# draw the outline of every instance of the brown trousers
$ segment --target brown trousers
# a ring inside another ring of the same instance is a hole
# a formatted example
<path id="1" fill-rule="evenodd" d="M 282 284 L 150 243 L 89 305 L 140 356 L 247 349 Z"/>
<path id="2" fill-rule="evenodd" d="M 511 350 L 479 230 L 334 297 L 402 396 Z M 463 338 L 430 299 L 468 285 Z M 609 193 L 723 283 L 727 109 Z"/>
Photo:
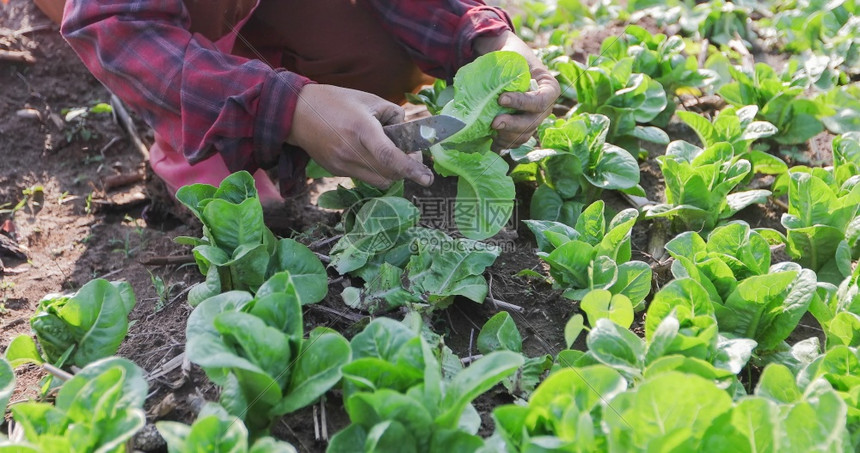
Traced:
<path id="1" fill-rule="evenodd" d="M 320 83 L 336 85 L 372 93 L 396 103 L 403 103 L 405 92 L 411 92 L 431 79 L 420 71 L 404 50 L 382 26 L 367 5 L 366 0 L 316 0 L 312 1 L 290 0 L 262 0 L 250 19 L 241 30 L 233 51 L 237 55 L 263 60 L 273 67 L 283 67 Z M 257 0 L 183 0 L 191 18 L 191 31 L 202 35 L 213 41 L 228 33 L 253 7 Z M 57 23 L 61 20 L 64 0 L 34 0 L 37 6 Z"/>

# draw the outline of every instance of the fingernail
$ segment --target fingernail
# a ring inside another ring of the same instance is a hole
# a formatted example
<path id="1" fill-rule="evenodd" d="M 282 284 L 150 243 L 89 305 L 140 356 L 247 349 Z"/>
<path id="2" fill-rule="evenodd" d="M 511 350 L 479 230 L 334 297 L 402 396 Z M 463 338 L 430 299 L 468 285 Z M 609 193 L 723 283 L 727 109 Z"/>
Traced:
<path id="1" fill-rule="evenodd" d="M 499 100 L 500 105 L 505 106 L 510 106 L 511 104 L 511 100 L 510 96 L 504 95 L 500 97 L 500 102 Z"/>
<path id="2" fill-rule="evenodd" d="M 420 184 L 424 186 L 429 186 L 432 184 L 433 180 L 433 174 L 428 172 L 427 173 L 423 173 L 421 177 L 419 178 L 420 180 Z"/>
<path id="3" fill-rule="evenodd" d="M 500 122 L 496 128 L 496 129 L 501 130 L 505 129 L 506 125 L 504 122 Z"/>

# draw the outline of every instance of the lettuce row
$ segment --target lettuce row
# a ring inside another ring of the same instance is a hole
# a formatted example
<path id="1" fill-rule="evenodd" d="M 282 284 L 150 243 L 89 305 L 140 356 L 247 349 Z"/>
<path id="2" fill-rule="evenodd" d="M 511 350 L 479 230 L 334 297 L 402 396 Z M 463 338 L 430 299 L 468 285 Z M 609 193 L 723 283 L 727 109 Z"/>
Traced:
<path id="1" fill-rule="evenodd" d="M 492 413 L 498 429 L 489 442 L 496 442 L 497 451 L 508 449 L 515 451 L 547 450 L 589 452 L 612 451 L 641 452 L 667 448 L 676 451 L 816 451 L 849 452 L 853 448 L 846 419 L 848 407 L 836 389 L 822 376 L 807 383 L 795 378 L 781 365 L 771 365 L 765 369 L 755 394 L 735 401 L 711 379 L 683 372 L 685 367 L 693 367 L 693 363 L 683 364 L 680 369 L 673 363 L 656 363 L 646 371 L 643 381 L 631 382 L 607 365 L 594 365 L 563 369 L 553 374 L 538 387 L 526 406 L 507 405 L 499 407 Z"/>

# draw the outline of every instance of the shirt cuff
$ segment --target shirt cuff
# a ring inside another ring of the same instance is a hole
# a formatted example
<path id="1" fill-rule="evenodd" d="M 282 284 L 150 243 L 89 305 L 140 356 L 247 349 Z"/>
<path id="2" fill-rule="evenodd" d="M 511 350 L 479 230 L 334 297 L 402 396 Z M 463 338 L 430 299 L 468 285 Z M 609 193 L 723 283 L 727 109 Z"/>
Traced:
<path id="1" fill-rule="evenodd" d="M 263 169 L 267 169 L 277 166 L 283 151 L 283 146 L 290 133 L 294 115 L 300 91 L 306 85 L 314 82 L 307 78 L 292 72 L 281 69 L 271 73 L 265 80 L 257 110 L 254 128 L 254 159 L 256 164 Z"/>
<path id="2" fill-rule="evenodd" d="M 514 29 L 511 19 L 505 11 L 499 8 L 487 6 L 479 6 L 471 9 L 461 17 L 458 27 L 458 34 L 457 47 L 459 50 L 458 54 L 457 67 L 461 67 L 466 64 L 472 61 L 476 56 L 472 46 L 474 39 L 481 36 L 497 36 L 506 31 L 513 31 Z"/>

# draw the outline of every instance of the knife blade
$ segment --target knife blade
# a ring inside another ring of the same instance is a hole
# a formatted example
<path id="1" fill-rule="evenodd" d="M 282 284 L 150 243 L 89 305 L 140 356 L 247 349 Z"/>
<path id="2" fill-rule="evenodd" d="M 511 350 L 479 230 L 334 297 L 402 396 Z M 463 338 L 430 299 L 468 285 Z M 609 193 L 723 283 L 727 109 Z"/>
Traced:
<path id="1" fill-rule="evenodd" d="M 447 115 L 437 115 L 412 121 L 384 126 L 383 131 L 394 143 L 400 149 L 407 152 L 426 150 L 434 144 L 446 139 L 462 129 L 466 124 L 460 120 Z"/>

